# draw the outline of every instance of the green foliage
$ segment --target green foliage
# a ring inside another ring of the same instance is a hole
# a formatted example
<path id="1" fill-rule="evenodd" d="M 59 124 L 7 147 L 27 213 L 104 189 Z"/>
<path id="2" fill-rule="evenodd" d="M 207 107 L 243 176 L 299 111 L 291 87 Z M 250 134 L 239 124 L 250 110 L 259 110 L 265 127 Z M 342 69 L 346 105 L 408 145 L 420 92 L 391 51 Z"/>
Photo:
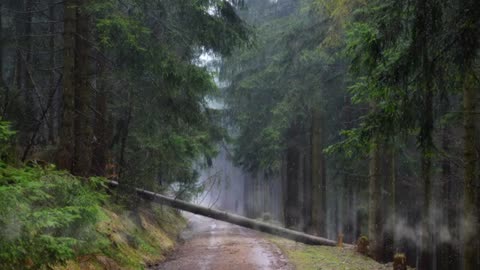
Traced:
<path id="1" fill-rule="evenodd" d="M 99 220 L 100 206 L 101 202 L 105 199 L 105 195 L 100 192 L 102 185 L 101 180 L 93 179 L 85 183 L 65 172 L 56 171 L 53 167 L 45 168 L 35 167 L 15 168 L 2 163 L 0 169 L 0 268 L 5 269 L 17 269 L 30 268 L 41 269 L 59 262 L 64 262 L 79 255 L 97 251 L 98 245 L 94 225 Z"/>
<path id="2" fill-rule="evenodd" d="M 215 144 L 223 138 L 226 133 L 219 127 L 219 112 L 209 107 L 208 99 L 219 94 L 211 70 L 199 65 L 195 61 L 203 52 L 215 55 L 228 55 L 236 47 L 249 42 L 249 29 L 236 14 L 234 2 L 221 0 L 210 1 L 168 0 L 143 1 L 133 0 L 121 2 L 111 0 L 91 2 L 89 9 L 95 16 L 99 42 L 106 52 L 115 62 L 115 68 L 108 80 L 113 85 L 121 84 L 123 86 L 113 90 L 112 98 L 109 102 L 112 109 L 113 118 L 118 120 L 115 127 L 117 133 L 113 139 L 113 152 L 118 153 L 117 160 L 120 164 L 122 180 L 152 189 L 163 189 L 174 183 L 188 188 L 190 192 L 197 192 L 195 185 L 198 174 L 193 168 L 198 159 L 211 160 L 216 154 Z"/>
<path id="3" fill-rule="evenodd" d="M 309 137 L 311 116 L 314 108 L 323 112 L 343 101 L 342 94 L 343 77 L 337 76 L 344 71 L 341 58 L 336 47 L 324 45 L 325 38 L 329 25 L 324 19 L 314 12 L 312 7 L 313 1 L 292 2 L 288 5 L 275 7 L 276 3 L 265 4 L 256 10 L 243 15 L 257 27 L 255 49 L 241 49 L 224 61 L 222 76 L 227 80 L 231 81 L 231 85 L 225 89 L 226 102 L 228 106 L 227 114 L 238 129 L 235 139 L 235 157 L 237 162 L 247 169 L 253 171 L 261 169 L 270 172 L 280 170 L 282 158 L 289 144 L 305 149 Z M 324 126 L 335 126 L 340 124 L 335 115 L 327 118 L 329 123 Z M 267 12 L 277 8 L 280 15 L 274 16 Z M 252 3 L 253 9 L 260 3 Z"/>

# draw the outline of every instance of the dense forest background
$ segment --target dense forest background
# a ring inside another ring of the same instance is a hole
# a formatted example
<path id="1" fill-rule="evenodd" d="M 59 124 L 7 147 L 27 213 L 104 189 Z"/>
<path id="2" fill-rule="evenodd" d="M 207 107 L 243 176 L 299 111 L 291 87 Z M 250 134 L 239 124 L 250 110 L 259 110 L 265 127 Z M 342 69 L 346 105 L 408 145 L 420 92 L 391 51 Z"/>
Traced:
<path id="1" fill-rule="evenodd" d="M 382 261 L 391 260 L 394 252 L 405 252 L 410 264 L 421 269 L 478 269 L 480 254 L 478 239 L 479 183 L 479 115 L 477 111 L 479 83 L 478 49 L 479 35 L 479 7 L 472 1 L 279 1 L 246 1 L 248 9 L 239 11 L 240 16 L 256 29 L 254 46 L 239 49 L 224 59 L 220 74 L 224 84 L 225 114 L 230 121 L 234 142 L 231 151 L 236 163 L 252 174 L 245 178 L 245 213 L 252 216 L 261 216 L 264 211 L 270 212 L 287 226 L 334 239 L 342 233 L 347 242 L 356 242 L 361 235 L 369 236 L 371 256 Z M 280 213 L 265 197 L 285 206 Z"/>
<path id="2" fill-rule="evenodd" d="M 200 172 L 219 159 L 232 160 L 244 179 L 239 188 L 243 213 L 256 218 L 268 212 L 284 226 L 335 239 L 341 233 L 351 244 L 364 234 L 370 242 L 370 256 L 380 261 L 390 261 L 395 252 L 405 252 L 410 264 L 420 269 L 478 269 L 480 264 L 480 169 L 479 86 L 480 9 L 475 0 L 366 0 L 253 0 L 235 1 L 213 0 L 87 0 L 25 0 L 19 1 L 1 0 L 0 6 L 0 94 L 2 177 L 0 193 L 16 195 L 0 203 L 0 210 L 8 217 L 15 211 L 11 203 L 26 197 L 32 205 L 38 198 L 33 184 L 42 173 L 23 168 L 48 167 L 47 173 L 62 179 L 55 186 L 65 185 L 65 176 L 55 170 L 65 170 L 80 178 L 96 176 L 119 180 L 120 184 L 176 193 L 181 198 L 188 199 L 204 190 L 204 182 L 198 182 Z M 61 227 L 82 216 L 94 217 L 93 211 L 79 212 L 63 221 L 65 208 L 60 208 L 56 225 L 47 222 L 35 230 L 51 235 L 52 226 Z M 13 255 L 0 248 L 2 258 L 23 261 L 24 250 Z M 10 249 L 19 243 L 0 233 L 0 242 L 11 242 Z M 80 187 L 70 186 L 57 194 L 69 194 Z M 12 220 L 0 217 L 0 226 L 6 226 Z M 98 189 L 98 178 L 93 178 L 94 189 Z M 26 232 L 22 241 L 33 236 Z"/>

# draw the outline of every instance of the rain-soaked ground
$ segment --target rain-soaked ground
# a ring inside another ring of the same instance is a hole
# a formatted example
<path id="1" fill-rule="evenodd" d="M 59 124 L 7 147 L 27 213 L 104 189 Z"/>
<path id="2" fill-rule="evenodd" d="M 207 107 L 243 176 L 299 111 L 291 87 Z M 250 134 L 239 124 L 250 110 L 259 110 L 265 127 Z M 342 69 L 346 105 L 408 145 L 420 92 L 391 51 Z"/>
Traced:
<path id="1" fill-rule="evenodd" d="M 183 243 L 178 246 L 177 250 L 170 255 L 165 262 L 150 269 L 153 270 L 181 270 L 203 269 L 220 270 L 232 269 L 241 270 L 253 270 L 257 269 L 268 270 L 288 270 L 293 269 L 284 256 L 278 247 L 264 239 L 261 233 L 223 222 L 196 215 L 185 214 L 189 221 L 188 227 L 182 234 Z"/>

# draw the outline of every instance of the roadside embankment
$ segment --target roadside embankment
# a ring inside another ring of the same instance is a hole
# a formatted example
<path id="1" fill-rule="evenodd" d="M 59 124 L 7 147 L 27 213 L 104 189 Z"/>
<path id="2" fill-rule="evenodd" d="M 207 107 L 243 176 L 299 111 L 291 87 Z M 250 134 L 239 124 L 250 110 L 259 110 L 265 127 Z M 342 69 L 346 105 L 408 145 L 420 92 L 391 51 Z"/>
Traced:
<path id="1" fill-rule="evenodd" d="M 99 253 L 87 255 L 68 261 L 66 265 L 54 267 L 57 270 L 82 270 L 111 269 L 145 269 L 164 260 L 167 254 L 175 248 L 177 236 L 185 226 L 186 222 L 179 212 L 171 208 L 152 205 L 145 205 L 133 211 L 124 208 L 117 205 L 103 207 L 103 216 L 102 221 L 97 224 L 96 229 L 103 239 L 103 247 Z"/>

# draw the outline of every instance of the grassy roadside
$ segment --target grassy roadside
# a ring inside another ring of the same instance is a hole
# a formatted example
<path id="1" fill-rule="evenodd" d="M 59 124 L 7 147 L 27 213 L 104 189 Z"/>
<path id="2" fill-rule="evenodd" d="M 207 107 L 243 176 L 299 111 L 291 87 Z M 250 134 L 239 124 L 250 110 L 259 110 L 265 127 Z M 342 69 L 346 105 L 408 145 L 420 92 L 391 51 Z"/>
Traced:
<path id="1" fill-rule="evenodd" d="M 311 246 L 284 239 L 269 236 L 267 239 L 277 245 L 288 258 L 291 263 L 299 270 L 381 270 L 392 269 L 392 266 L 388 267 L 375 261 L 370 258 L 360 255 L 352 249 L 344 248 L 320 246 Z"/>
<path id="2" fill-rule="evenodd" d="M 102 208 L 102 221 L 97 224 L 96 229 L 102 239 L 103 247 L 99 253 L 86 255 L 69 261 L 64 265 L 54 267 L 55 270 L 85 270 L 108 269 L 144 269 L 148 266 L 163 261 L 165 257 L 175 246 L 177 236 L 187 223 L 184 219 L 177 211 L 170 208 L 153 205 L 143 206 L 136 211 L 126 210 L 119 206 L 115 205 Z"/>

